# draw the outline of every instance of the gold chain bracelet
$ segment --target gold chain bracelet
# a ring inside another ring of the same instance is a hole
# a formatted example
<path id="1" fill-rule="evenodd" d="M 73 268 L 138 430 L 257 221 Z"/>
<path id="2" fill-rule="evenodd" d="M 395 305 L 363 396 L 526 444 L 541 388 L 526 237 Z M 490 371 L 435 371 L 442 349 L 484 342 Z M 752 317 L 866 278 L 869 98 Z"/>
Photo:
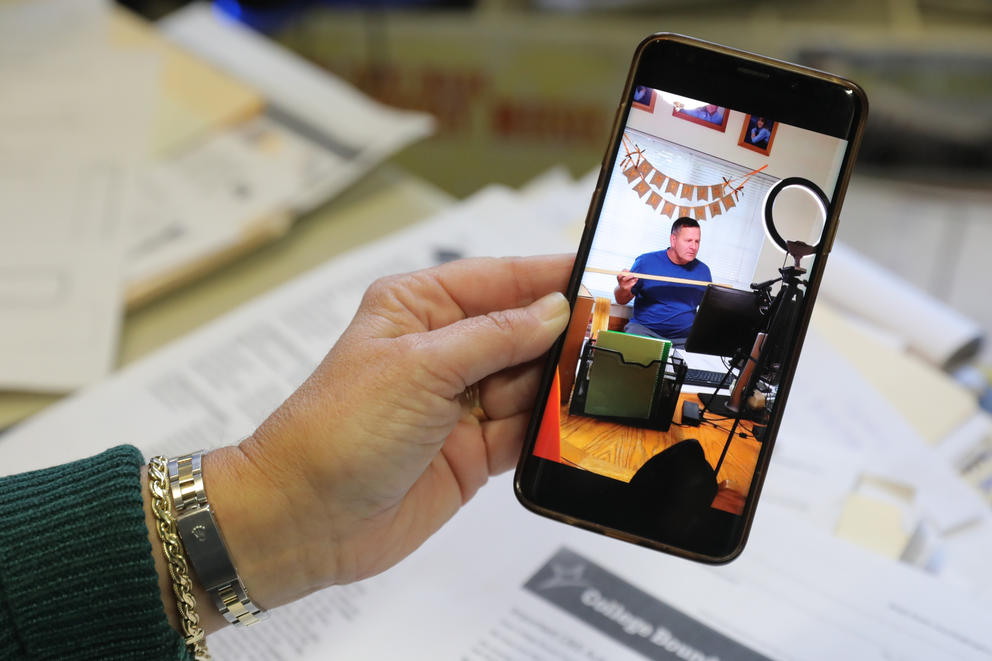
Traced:
<path id="1" fill-rule="evenodd" d="M 149 487 L 152 498 L 152 508 L 156 518 L 156 528 L 168 566 L 186 643 L 191 648 L 197 660 L 211 659 L 206 645 L 205 634 L 199 622 L 199 617 L 187 560 L 177 530 L 176 521 L 171 511 L 166 457 L 157 456 L 150 459 L 148 466 Z"/>

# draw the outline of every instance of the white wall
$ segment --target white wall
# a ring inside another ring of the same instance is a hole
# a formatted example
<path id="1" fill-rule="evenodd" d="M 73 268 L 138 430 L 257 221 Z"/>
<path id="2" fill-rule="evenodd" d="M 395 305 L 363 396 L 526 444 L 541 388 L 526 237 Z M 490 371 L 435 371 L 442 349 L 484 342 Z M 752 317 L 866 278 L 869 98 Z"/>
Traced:
<path id="1" fill-rule="evenodd" d="M 820 186 L 829 198 L 833 192 L 846 145 L 844 141 L 800 128 L 779 123 L 771 146 L 770 155 L 766 156 L 738 145 L 746 117 L 746 113 L 730 110 L 726 128 L 723 132 L 673 116 L 673 106 L 657 94 L 653 112 L 632 108 L 627 126 L 752 169 L 767 165 L 762 172 L 780 179 L 792 176 L 804 177 Z M 818 236 L 823 217 L 805 194 L 794 194 L 787 190 L 782 192 L 774 208 L 774 215 L 781 234 L 787 238 L 810 241 L 812 236 Z M 755 280 L 774 278 L 783 261 L 783 253 L 766 240 L 755 268 Z"/>
<path id="2" fill-rule="evenodd" d="M 630 268 L 637 254 L 668 248 L 672 219 L 647 203 L 647 197 L 637 194 L 625 175 L 622 164 L 612 170 L 588 266 L 610 270 Z M 753 278 L 765 239 L 761 204 L 767 191 L 777 180 L 762 173 L 753 176 L 747 185 L 752 193 L 741 196 L 734 207 L 702 223 L 702 239 L 698 258 L 710 267 L 714 281 L 746 289 Z M 747 174 L 749 169 L 640 131 L 628 129 L 629 143 L 620 147 L 620 156 L 625 155 L 628 148 L 636 148 L 650 164 L 677 181 L 711 184 L 720 182 L 722 178 L 736 179 Z M 609 295 L 616 283 L 616 277 L 587 273 L 582 282 L 595 295 Z M 690 205 L 699 203 L 682 200 Z"/>
<path id="3" fill-rule="evenodd" d="M 755 169 L 767 164 L 764 172 L 778 178 L 797 176 L 807 178 L 821 187 L 829 197 L 832 193 L 846 142 L 828 136 L 785 124 L 779 124 L 768 157 L 738 145 L 746 114 L 730 109 L 726 130 L 723 132 L 673 116 L 673 106 L 657 96 L 653 114 L 637 108 L 632 109 L 628 121 L 628 127 L 646 132 L 729 161 Z"/>

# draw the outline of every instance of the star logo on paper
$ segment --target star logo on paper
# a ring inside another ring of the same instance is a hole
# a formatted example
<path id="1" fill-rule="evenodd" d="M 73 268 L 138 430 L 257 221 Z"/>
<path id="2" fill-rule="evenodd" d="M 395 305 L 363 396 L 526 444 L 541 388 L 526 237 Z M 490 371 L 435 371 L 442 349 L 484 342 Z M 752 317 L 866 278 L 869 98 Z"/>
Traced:
<path id="1" fill-rule="evenodd" d="M 591 585 L 584 577 L 584 572 L 587 566 L 583 563 L 579 563 L 571 566 L 567 566 L 557 563 L 553 563 L 550 567 L 552 575 L 540 583 L 537 587 L 542 590 L 564 587 L 590 587 Z"/>

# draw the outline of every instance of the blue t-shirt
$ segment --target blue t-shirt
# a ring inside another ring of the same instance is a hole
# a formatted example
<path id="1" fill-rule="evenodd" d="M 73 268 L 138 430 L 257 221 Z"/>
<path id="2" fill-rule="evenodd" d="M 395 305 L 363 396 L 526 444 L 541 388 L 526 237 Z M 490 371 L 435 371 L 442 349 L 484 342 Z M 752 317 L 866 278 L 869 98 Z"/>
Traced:
<path id="1" fill-rule="evenodd" d="M 696 309 L 701 301 L 705 287 L 651 280 L 640 278 L 631 290 L 635 297 L 631 321 L 641 324 L 657 332 L 661 337 L 674 339 L 687 337 L 695 316 Z M 640 255 L 629 270 L 633 272 L 711 282 L 712 278 L 708 266 L 697 259 L 684 265 L 677 265 L 670 260 L 665 249 Z"/>

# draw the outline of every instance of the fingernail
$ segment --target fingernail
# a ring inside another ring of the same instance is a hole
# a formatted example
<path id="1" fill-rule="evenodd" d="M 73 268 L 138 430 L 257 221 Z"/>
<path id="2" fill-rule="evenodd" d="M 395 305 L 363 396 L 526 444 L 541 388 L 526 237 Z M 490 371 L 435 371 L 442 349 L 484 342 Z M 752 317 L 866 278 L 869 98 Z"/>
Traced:
<path id="1" fill-rule="evenodd" d="M 547 326 L 553 326 L 562 329 L 566 326 L 570 312 L 570 308 L 567 299 L 559 292 L 553 292 L 539 299 L 532 304 L 531 308 L 535 315 Z"/>

